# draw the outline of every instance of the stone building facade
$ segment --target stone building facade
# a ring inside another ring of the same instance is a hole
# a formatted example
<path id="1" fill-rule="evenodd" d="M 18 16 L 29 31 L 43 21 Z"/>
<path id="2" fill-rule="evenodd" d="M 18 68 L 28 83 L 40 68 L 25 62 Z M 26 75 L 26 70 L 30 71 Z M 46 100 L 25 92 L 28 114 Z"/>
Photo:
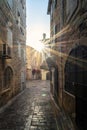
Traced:
<path id="1" fill-rule="evenodd" d="M 28 80 L 37 79 L 41 79 L 41 72 L 40 67 L 42 59 L 42 54 L 38 51 L 32 47 L 27 45 L 26 48 L 26 79 Z M 35 74 L 33 76 L 32 71 L 35 70 Z"/>
<path id="2" fill-rule="evenodd" d="M 6 104 L 10 99 L 16 95 L 22 90 L 25 88 L 25 81 L 26 75 L 25 65 L 26 59 L 25 54 L 26 36 L 26 0 L 0 0 L 0 107 Z"/>
<path id="3" fill-rule="evenodd" d="M 50 62 L 48 61 L 49 69 L 50 67 L 51 79 L 51 91 L 56 103 L 59 103 L 62 108 L 72 117 L 74 114 L 76 125 L 77 123 L 78 128 L 86 130 L 87 126 L 87 79 L 86 81 L 87 73 L 87 8 L 86 3 L 87 5 L 87 0 L 82 0 L 84 1 L 78 0 L 49 0 L 48 5 L 48 12 L 47 12 L 50 16 L 50 27 L 51 55 L 50 60 L 51 62 L 51 58 L 53 62 L 50 66 Z"/>

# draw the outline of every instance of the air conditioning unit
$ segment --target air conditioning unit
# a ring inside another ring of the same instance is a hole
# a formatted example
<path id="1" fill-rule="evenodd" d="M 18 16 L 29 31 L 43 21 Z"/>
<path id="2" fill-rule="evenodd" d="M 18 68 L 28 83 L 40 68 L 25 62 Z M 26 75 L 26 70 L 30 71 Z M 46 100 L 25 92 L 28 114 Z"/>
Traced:
<path id="1" fill-rule="evenodd" d="M 8 44 L 1 44 L 0 47 L 0 57 L 8 59 L 12 58 L 11 57 L 11 47 L 8 46 Z"/>

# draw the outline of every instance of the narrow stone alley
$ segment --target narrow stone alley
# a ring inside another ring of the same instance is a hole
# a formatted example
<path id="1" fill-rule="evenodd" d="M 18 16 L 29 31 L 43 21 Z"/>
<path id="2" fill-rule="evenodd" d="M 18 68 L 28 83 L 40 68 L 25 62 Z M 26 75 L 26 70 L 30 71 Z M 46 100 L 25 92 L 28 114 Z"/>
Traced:
<path id="1" fill-rule="evenodd" d="M 50 99 L 49 89 L 50 89 L 49 85 L 49 81 L 32 81 L 34 82 L 29 81 L 27 84 L 27 87 L 22 94 L 18 96 L 16 100 L 12 103 L 13 104 L 2 113 L 0 115 L 0 130 L 57 130 L 55 118 L 54 111 L 52 109 Z"/>
<path id="2" fill-rule="evenodd" d="M 26 85 L 26 89 L 20 94 L 19 94 L 13 102 L 6 110 L 1 113 L 0 114 L 0 130 L 76 130 L 78 129 L 74 129 L 74 126 L 72 122 L 60 108 L 59 108 L 58 112 L 58 116 L 56 113 L 56 109 L 53 108 L 55 108 L 50 95 L 50 82 L 48 81 L 34 80 L 32 81 L 28 81 Z"/>

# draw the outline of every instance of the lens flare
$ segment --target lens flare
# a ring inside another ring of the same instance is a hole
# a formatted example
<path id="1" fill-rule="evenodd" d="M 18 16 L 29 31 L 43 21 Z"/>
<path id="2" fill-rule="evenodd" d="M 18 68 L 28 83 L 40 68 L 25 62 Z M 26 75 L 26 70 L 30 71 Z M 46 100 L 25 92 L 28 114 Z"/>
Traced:
<path id="1" fill-rule="evenodd" d="M 44 44 L 43 43 L 39 43 L 39 45 L 37 44 L 35 45 L 35 49 L 40 52 L 42 52 L 44 48 Z"/>

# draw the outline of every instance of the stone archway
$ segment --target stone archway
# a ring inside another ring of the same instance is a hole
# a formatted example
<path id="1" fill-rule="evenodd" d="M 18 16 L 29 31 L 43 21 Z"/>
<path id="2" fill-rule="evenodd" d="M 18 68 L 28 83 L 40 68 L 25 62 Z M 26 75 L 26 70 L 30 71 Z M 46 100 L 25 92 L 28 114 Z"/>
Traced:
<path id="1" fill-rule="evenodd" d="M 77 46 L 76 48 L 72 49 L 72 51 L 70 53 L 66 62 L 65 69 L 65 90 L 74 95 L 75 95 L 76 103 L 76 122 L 78 126 L 82 130 L 87 128 L 87 46 Z"/>
<path id="2" fill-rule="evenodd" d="M 5 70 L 4 73 L 4 89 L 5 89 L 9 88 L 12 82 L 13 76 L 13 69 L 12 71 L 11 67 L 8 66 Z"/>

